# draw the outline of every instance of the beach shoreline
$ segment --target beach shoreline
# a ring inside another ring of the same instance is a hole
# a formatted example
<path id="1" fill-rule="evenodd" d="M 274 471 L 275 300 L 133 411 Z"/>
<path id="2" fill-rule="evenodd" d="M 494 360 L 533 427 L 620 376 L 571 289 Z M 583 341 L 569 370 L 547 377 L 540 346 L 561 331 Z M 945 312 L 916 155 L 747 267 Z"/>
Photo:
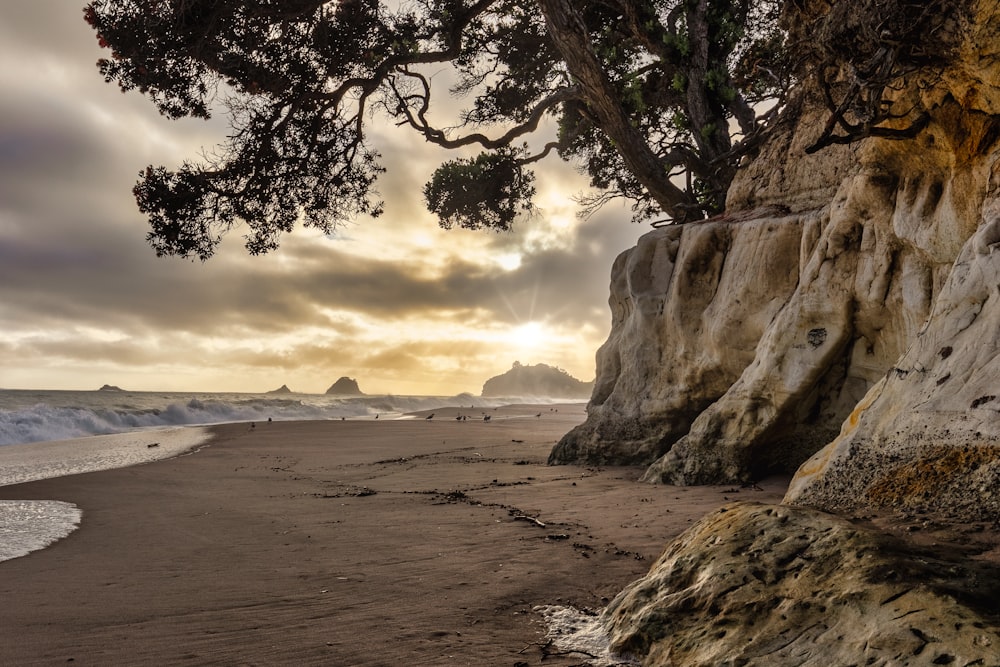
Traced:
<path id="1" fill-rule="evenodd" d="M 144 465 L 0 487 L 0 499 L 70 501 L 84 511 L 80 529 L 44 550 L 0 564 L 1 625 L 16 640 L 0 646 L 1 664 L 91 664 L 428 665 L 579 665 L 586 656 L 559 653 L 547 640 L 539 605 L 562 605 L 597 611 L 626 584 L 644 573 L 669 540 L 709 511 L 731 500 L 779 501 L 788 480 L 769 480 L 758 490 L 723 487 L 653 487 L 636 482 L 642 469 L 545 465 L 549 450 L 562 435 L 586 417 L 584 403 L 476 409 L 446 408 L 409 419 L 242 423 L 211 427 L 213 438 L 196 453 Z"/>

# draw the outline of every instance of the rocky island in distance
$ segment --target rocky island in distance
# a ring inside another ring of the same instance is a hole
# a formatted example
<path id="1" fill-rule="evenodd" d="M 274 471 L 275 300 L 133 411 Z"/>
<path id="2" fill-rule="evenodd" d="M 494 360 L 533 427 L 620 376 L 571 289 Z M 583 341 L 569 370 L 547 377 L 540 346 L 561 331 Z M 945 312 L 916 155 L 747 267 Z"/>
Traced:
<path id="1" fill-rule="evenodd" d="M 363 396 L 364 394 L 360 389 L 355 379 L 344 376 L 336 381 L 325 393 L 328 395 L 353 396 Z"/>
<path id="2" fill-rule="evenodd" d="M 491 378 L 484 383 L 481 395 L 487 397 L 520 396 L 587 400 L 591 395 L 594 383 L 580 381 L 562 369 L 541 363 L 534 365 L 523 365 L 516 360 L 510 369 L 503 374 Z"/>

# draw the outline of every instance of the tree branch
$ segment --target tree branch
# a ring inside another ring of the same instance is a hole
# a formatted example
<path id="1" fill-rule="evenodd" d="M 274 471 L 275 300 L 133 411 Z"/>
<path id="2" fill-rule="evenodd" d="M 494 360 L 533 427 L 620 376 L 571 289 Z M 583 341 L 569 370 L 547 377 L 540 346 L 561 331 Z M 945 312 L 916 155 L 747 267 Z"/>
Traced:
<path id="1" fill-rule="evenodd" d="M 667 167 L 649 146 L 643 134 L 634 126 L 618 100 L 619 94 L 605 72 L 594 51 L 588 32 L 578 11 L 569 0 L 539 0 L 539 5 L 545 18 L 549 34 L 581 89 L 583 98 L 602 129 L 615 144 L 621 156 L 630 170 L 663 210 L 679 221 L 690 219 L 696 202 L 690 195 L 669 181 L 667 177 Z"/>
<path id="2" fill-rule="evenodd" d="M 448 138 L 444 131 L 431 126 L 426 118 L 430 97 L 430 84 L 424 76 L 416 72 L 405 71 L 401 73 L 418 81 L 425 92 L 421 95 L 403 95 L 394 81 L 390 80 L 390 84 L 399 101 L 397 112 L 404 115 L 406 123 L 422 134 L 428 141 L 448 149 L 458 148 L 474 144 L 480 145 L 487 149 L 494 149 L 510 145 L 515 139 L 535 131 L 545 113 L 564 102 L 579 99 L 580 89 L 576 86 L 567 87 L 554 91 L 535 105 L 526 121 L 510 129 L 498 138 L 492 139 L 481 133 L 474 133 L 455 138 Z M 414 98 L 418 99 L 422 102 L 415 116 L 410 107 L 409 100 Z"/>

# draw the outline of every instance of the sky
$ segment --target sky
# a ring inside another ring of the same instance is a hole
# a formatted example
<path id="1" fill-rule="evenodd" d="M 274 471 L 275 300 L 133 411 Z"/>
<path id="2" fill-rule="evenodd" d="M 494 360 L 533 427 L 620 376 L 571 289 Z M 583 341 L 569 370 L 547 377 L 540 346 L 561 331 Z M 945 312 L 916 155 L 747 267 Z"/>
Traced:
<path id="1" fill-rule="evenodd" d="M 505 234 L 440 229 L 423 204 L 421 188 L 437 164 L 456 157 L 388 124 L 369 126 L 389 170 L 378 183 L 387 208 L 380 219 L 358 219 L 329 236 L 299 227 L 267 256 L 249 257 L 238 229 L 228 236 L 216 256 L 206 262 L 156 257 L 145 241 L 148 226 L 130 194 L 139 172 L 150 164 L 173 168 L 219 145 L 227 130 L 224 114 L 207 121 L 165 119 L 138 93 L 124 94 L 100 77 L 94 62 L 104 55 L 82 17 L 83 0 L 35 0 L 0 4 L 0 327 L 0 388 L 88 390 L 109 384 L 136 391 L 268 391 L 284 385 L 297 392 L 322 393 L 341 376 L 355 377 L 364 393 L 449 396 L 464 392 L 479 395 L 484 381 L 509 369 L 513 363 L 554 365 L 585 381 L 595 378 L 595 353 L 609 333 L 608 285 L 613 259 L 650 228 L 630 223 L 627 211 L 609 207 L 586 221 L 578 218 L 574 198 L 587 184 L 570 166 L 550 157 L 538 168 L 538 215 Z"/>

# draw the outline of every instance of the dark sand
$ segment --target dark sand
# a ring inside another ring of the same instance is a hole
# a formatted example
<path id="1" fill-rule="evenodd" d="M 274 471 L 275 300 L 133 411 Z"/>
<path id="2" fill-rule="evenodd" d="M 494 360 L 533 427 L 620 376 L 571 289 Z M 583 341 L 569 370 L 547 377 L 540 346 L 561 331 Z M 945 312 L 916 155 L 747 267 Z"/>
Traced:
<path id="1" fill-rule="evenodd" d="M 0 487 L 0 499 L 51 499 L 76 503 L 83 511 L 82 528 L 49 548 L 0 564 L 0 665 L 581 665 L 584 655 L 561 655 L 547 643 L 538 605 L 559 604 L 597 610 L 629 582 L 644 574 L 669 540 L 726 500 L 780 501 L 787 479 L 768 480 L 762 490 L 727 487 L 674 488 L 637 483 L 641 468 L 548 467 L 544 464 L 554 442 L 584 417 L 584 405 L 501 408 L 487 424 L 474 409 L 470 421 L 455 421 L 455 410 L 439 410 L 433 420 L 286 422 L 229 425 L 213 429 L 217 438 L 194 454 L 134 467 Z"/>

